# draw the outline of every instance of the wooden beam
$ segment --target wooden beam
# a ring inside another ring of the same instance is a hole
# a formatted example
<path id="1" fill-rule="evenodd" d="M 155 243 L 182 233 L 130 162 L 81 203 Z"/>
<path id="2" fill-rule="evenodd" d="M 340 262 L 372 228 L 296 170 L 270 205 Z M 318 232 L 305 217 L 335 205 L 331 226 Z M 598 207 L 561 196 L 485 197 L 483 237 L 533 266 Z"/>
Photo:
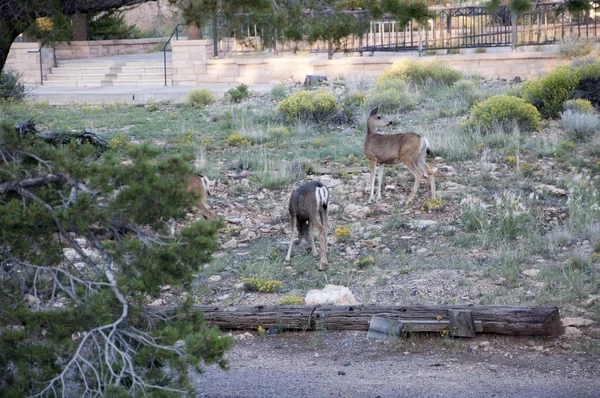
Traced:
<path id="1" fill-rule="evenodd" d="M 456 337 L 475 337 L 475 324 L 473 320 L 472 312 L 471 310 L 457 309 L 449 309 L 449 332 L 451 336 Z"/>
<path id="2" fill-rule="evenodd" d="M 482 333 L 493 333 L 509 335 L 545 335 L 549 336 L 562 334 L 563 330 L 558 309 L 553 307 L 497 306 L 492 305 L 476 306 L 433 305 L 429 306 L 385 306 L 373 305 L 339 306 L 332 305 L 310 306 L 240 306 L 224 307 L 199 305 L 192 308 L 204 312 L 206 321 L 226 329 L 255 329 L 259 326 L 266 328 L 279 325 L 282 329 L 295 330 L 307 330 L 321 328 L 332 330 L 368 330 L 370 321 L 373 316 L 396 320 L 400 320 L 404 323 L 430 321 L 430 326 L 442 322 L 448 324 L 450 310 L 470 310 L 477 331 L 480 322 Z M 169 307 L 149 308 L 149 311 L 168 311 Z"/>

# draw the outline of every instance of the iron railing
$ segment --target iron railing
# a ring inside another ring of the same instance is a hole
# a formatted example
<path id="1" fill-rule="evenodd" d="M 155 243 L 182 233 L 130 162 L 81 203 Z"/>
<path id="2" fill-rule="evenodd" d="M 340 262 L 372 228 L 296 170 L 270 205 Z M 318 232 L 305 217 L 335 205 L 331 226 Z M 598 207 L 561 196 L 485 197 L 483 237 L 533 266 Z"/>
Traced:
<path id="1" fill-rule="evenodd" d="M 386 17 L 374 21 L 366 11 L 355 11 L 347 13 L 359 19 L 371 22 L 368 31 L 363 35 L 347 37 L 335 45 L 335 52 L 357 52 L 427 50 L 448 50 L 464 48 L 498 47 L 507 46 L 511 47 L 553 44 L 572 36 L 589 38 L 598 36 L 598 20 L 600 16 L 600 0 L 590 1 L 591 10 L 575 16 L 565 10 L 563 2 L 542 2 L 534 4 L 530 11 L 518 16 L 512 16 L 509 6 L 503 5 L 495 12 L 491 13 L 482 5 L 430 8 L 434 17 L 420 25 L 412 22 L 401 28 L 393 18 Z M 275 41 L 263 40 L 265 26 L 253 21 L 252 16 L 244 16 L 245 22 L 239 23 L 233 29 L 225 20 L 219 20 L 213 33 L 219 42 L 214 51 L 225 55 L 230 54 L 271 51 L 275 53 L 296 51 L 327 52 L 329 43 L 325 42 L 315 42 L 279 40 Z"/>
<path id="2" fill-rule="evenodd" d="M 179 40 L 179 28 L 182 23 L 178 23 L 175 27 L 162 49 L 163 54 L 164 76 L 164 85 L 167 86 L 167 63 L 166 56 L 167 48 L 171 41 L 173 37 L 174 34 L 176 38 L 176 41 Z"/>

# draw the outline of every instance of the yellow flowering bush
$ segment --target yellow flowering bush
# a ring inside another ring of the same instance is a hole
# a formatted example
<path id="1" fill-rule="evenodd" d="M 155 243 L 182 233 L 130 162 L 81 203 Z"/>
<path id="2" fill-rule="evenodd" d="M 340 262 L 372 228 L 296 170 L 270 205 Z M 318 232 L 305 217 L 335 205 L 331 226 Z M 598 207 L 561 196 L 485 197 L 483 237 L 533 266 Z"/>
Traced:
<path id="1" fill-rule="evenodd" d="M 114 137 L 109 141 L 109 147 L 112 149 L 116 150 L 120 150 L 129 148 L 132 144 L 131 145 L 131 140 L 127 134 L 123 132 L 120 132 Z"/>
<path id="2" fill-rule="evenodd" d="M 525 102 L 522 98 L 504 95 L 498 95 L 491 97 L 482 103 L 476 103 L 471 109 L 471 118 L 463 125 L 469 128 L 475 128 L 479 127 L 482 133 L 486 133 L 499 126 L 510 126 L 516 123 L 522 131 L 535 131 L 539 126 L 540 114 L 534 106 Z"/>
<path id="3" fill-rule="evenodd" d="M 251 145 L 251 141 L 244 137 L 239 133 L 235 133 L 231 135 L 225 140 L 227 144 L 237 147 L 247 146 Z"/>
<path id="4" fill-rule="evenodd" d="M 299 91 L 279 103 L 278 108 L 285 116 L 288 121 L 298 119 L 302 119 L 320 121 L 333 115 L 341 108 L 336 99 L 333 95 L 323 91 Z"/>
<path id="5" fill-rule="evenodd" d="M 447 203 L 440 199 L 427 199 L 421 207 L 421 211 L 441 211 L 445 208 Z"/>
<path id="6" fill-rule="evenodd" d="M 283 285 L 282 281 L 272 280 L 264 280 L 260 278 L 254 277 L 252 278 L 243 278 L 242 282 L 246 291 L 268 293 L 273 293 L 278 291 L 282 289 Z"/>
<path id="7" fill-rule="evenodd" d="M 376 261 L 375 261 L 374 257 L 364 257 L 354 261 L 354 265 L 358 267 L 356 268 L 363 269 L 368 268 L 374 265 Z"/>
<path id="8" fill-rule="evenodd" d="M 563 104 L 563 108 L 566 112 L 570 110 L 575 112 L 584 113 L 592 113 L 595 111 L 594 107 L 590 101 L 586 99 L 579 98 L 567 101 Z"/>
<path id="9" fill-rule="evenodd" d="M 342 226 L 337 227 L 334 232 L 336 239 L 341 242 L 346 241 L 350 236 L 351 232 L 350 227 L 342 225 Z"/>
<path id="10" fill-rule="evenodd" d="M 303 305 L 304 303 L 304 298 L 299 296 L 291 295 L 290 295 L 281 299 L 278 303 L 280 305 Z"/>

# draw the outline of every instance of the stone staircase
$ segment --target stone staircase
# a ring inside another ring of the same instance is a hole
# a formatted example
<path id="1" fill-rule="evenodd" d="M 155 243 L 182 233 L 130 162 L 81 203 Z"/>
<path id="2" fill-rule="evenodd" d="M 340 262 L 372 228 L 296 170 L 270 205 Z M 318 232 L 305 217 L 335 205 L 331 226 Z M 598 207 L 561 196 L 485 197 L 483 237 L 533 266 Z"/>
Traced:
<path id="1" fill-rule="evenodd" d="M 82 59 L 59 61 L 57 67 L 52 67 L 44 80 L 44 86 L 51 87 L 95 87 L 118 86 L 164 86 L 165 82 L 164 73 L 164 62 L 162 53 L 153 53 L 149 54 L 141 54 Z M 172 69 L 170 56 L 167 60 L 167 84 L 172 85 Z"/>

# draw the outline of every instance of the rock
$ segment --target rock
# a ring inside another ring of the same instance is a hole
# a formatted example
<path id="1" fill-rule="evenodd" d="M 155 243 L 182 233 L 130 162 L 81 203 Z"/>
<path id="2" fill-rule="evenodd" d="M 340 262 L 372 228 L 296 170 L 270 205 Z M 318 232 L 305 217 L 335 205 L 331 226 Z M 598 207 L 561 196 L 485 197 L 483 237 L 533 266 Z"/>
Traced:
<path id="1" fill-rule="evenodd" d="M 371 210 L 367 207 L 365 207 L 357 205 L 351 203 L 347 205 L 344 209 L 344 215 L 348 216 L 349 217 L 358 219 L 365 218 L 366 214 Z"/>
<path id="2" fill-rule="evenodd" d="M 574 327 L 589 326 L 595 323 L 591 320 L 583 318 L 567 317 L 562 319 L 562 322 L 563 326 L 570 326 Z"/>
<path id="3" fill-rule="evenodd" d="M 240 283 L 238 283 L 233 286 L 235 290 L 244 290 L 244 288 L 245 284 L 242 282 Z"/>
<path id="4" fill-rule="evenodd" d="M 342 376 L 347 374 L 343 371 L 342 370 L 338 370 L 338 375 L 342 375 Z"/>
<path id="5" fill-rule="evenodd" d="M 339 212 L 339 205 L 330 203 L 328 206 L 328 213 L 331 214 L 337 214 L 335 213 Z"/>
<path id="6" fill-rule="evenodd" d="M 526 269 L 528 270 L 524 270 L 523 273 L 525 275 L 533 278 L 537 277 L 540 272 L 540 270 L 538 269 Z"/>
<path id="7" fill-rule="evenodd" d="M 227 216 L 226 221 L 230 223 L 238 224 L 242 223 L 245 219 L 245 217 L 243 216 L 239 217 L 228 217 Z"/>
<path id="8" fill-rule="evenodd" d="M 366 240 L 364 242 L 365 247 L 370 248 L 375 248 L 381 245 L 381 237 L 377 237 L 377 238 Z"/>
<path id="9" fill-rule="evenodd" d="M 577 337 L 582 335 L 583 334 L 580 330 L 575 327 L 572 327 L 569 326 L 565 327 L 565 336 L 568 337 Z"/>
<path id="10" fill-rule="evenodd" d="M 74 249 L 70 248 L 64 248 L 63 253 L 66 259 L 71 262 L 82 262 L 82 258 L 79 255 Z M 96 261 L 102 261 L 101 256 L 97 253 L 93 251 L 88 249 L 82 248 L 82 252 L 93 260 Z"/>
<path id="11" fill-rule="evenodd" d="M 221 276 L 217 275 L 215 275 L 208 278 L 209 283 L 210 282 L 217 282 L 221 280 L 222 279 Z"/>
<path id="12" fill-rule="evenodd" d="M 232 239 L 225 243 L 220 247 L 223 249 L 232 249 L 237 247 L 238 243 L 236 239 L 234 238 L 232 238 Z"/>
<path id="13" fill-rule="evenodd" d="M 447 173 L 456 173 L 456 171 L 454 167 L 452 166 L 444 165 L 440 167 L 440 169 L 441 171 Z M 455 184 L 458 185 L 460 184 Z"/>
<path id="14" fill-rule="evenodd" d="M 438 222 L 431 220 L 414 220 L 408 223 L 408 224 L 411 229 L 418 229 L 420 230 L 435 226 Z"/>
<path id="15" fill-rule="evenodd" d="M 305 305 L 329 304 L 342 305 L 358 305 L 358 303 L 351 292 L 347 287 L 334 285 L 326 285 L 324 289 L 318 290 L 319 289 L 311 290 L 306 294 L 305 301 Z"/>
<path id="16" fill-rule="evenodd" d="M 598 295 L 592 295 L 585 301 L 585 305 L 589 307 L 590 306 L 592 306 L 597 303 L 600 302 L 600 294 L 596 294 Z"/>
<path id="17" fill-rule="evenodd" d="M 480 343 L 479 346 L 482 347 L 490 346 L 490 342 L 488 341 L 484 341 Z"/>
<path id="18" fill-rule="evenodd" d="M 534 185 L 534 189 L 537 191 L 544 191 L 549 192 L 557 196 L 565 196 L 569 193 L 566 190 L 558 188 L 557 187 L 541 183 Z"/>
<path id="19" fill-rule="evenodd" d="M 420 248 L 416 250 L 417 254 L 422 254 L 427 252 L 428 250 L 425 248 Z"/>
<path id="20" fill-rule="evenodd" d="M 467 192 L 467 187 L 463 185 L 450 181 L 446 181 L 441 184 L 440 188 L 444 191 L 452 191 L 456 192 L 458 191 L 463 192 Z"/>
<path id="21" fill-rule="evenodd" d="M 395 186 L 393 185 L 386 185 L 385 187 L 385 191 L 393 191 L 395 190 Z"/>

